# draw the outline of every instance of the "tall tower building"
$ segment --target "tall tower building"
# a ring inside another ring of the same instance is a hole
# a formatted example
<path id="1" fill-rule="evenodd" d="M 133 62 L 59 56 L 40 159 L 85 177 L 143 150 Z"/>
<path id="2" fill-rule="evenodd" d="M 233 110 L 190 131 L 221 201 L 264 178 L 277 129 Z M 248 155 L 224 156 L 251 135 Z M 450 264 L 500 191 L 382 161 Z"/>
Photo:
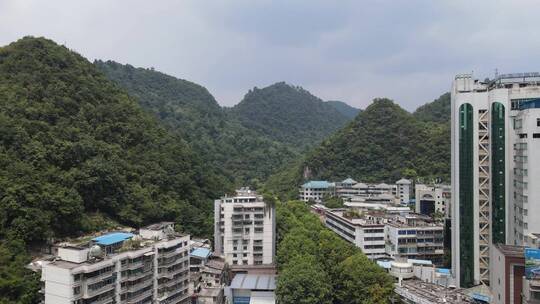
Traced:
<path id="1" fill-rule="evenodd" d="M 469 74 L 455 76 L 451 93 L 452 127 L 451 131 L 452 153 L 452 268 L 459 286 L 466 287 L 478 284 L 489 284 L 489 252 L 491 243 L 508 243 L 521 244 L 524 237 L 532 229 L 524 229 L 529 226 L 527 215 L 532 212 L 526 201 L 531 201 L 531 187 L 527 185 L 533 169 L 530 154 L 539 150 L 535 148 L 534 133 L 540 131 L 537 125 L 536 117 L 540 117 L 540 100 L 540 74 L 536 73 L 503 74 L 492 80 L 483 82 L 475 79 Z"/>

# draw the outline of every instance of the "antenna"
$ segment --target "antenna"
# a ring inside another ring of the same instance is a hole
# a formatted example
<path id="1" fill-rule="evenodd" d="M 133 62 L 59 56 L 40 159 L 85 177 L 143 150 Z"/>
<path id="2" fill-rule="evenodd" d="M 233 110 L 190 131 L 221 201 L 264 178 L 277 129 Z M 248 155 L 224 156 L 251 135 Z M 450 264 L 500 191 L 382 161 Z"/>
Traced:
<path id="1" fill-rule="evenodd" d="M 495 78 L 498 78 L 499 74 L 498 72 L 498 68 L 495 68 Z"/>

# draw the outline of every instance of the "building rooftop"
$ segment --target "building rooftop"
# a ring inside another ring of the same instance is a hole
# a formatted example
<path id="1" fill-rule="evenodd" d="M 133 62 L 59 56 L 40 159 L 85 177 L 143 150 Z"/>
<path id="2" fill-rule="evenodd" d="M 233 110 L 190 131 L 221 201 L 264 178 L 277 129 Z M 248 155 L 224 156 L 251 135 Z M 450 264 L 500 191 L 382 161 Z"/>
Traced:
<path id="1" fill-rule="evenodd" d="M 266 274 L 246 274 L 242 273 L 236 275 L 230 284 L 230 288 L 235 289 L 240 289 L 261 290 L 259 291 L 266 290 L 276 290 L 276 275 Z"/>
<path id="2" fill-rule="evenodd" d="M 91 239 L 99 245 L 103 245 L 106 246 L 122 242 L 133 237 L 134 235 L 135 234 L 124 232 L 115 232 L 96 237 Z"/>
<path id="3" fill-rule="evenodd" d="M 343 184 L 352 184 L 352 185 L 357 183 L 357 181 L 355 181 L 355 180 L 351 178 L 348 178 L 342 181 Z"/>
<path id="4" fill-rule="evenodd" d="M 217 297 L 222 292 L 222 288 L 202 288 L 198 294 L 198 296 L 203 297 Z"/>
<path id="5" fill-rule="evenodd" d="M 434 284 L 422 282 L 421 280 L 415 279 L 411 280 L 404 280 L 401 286 L 396 284 L 395 292 L 402 297 L 414 303 L 439 304 L 444 304 L 448 303 L 457 304 L 474 303 L 467 295 L 465 295 L 462 289 L 450 289 Z"/>
<path id="6" fill-rule="evenodd" d="M 307 188 L 328 188 L 333 186 L 333 183 L 330 183 L 326 181 L 310 181 L 302 185 L 302 187 Z"/>
<path id="7" fill-rule="evenodd" d="M 509 257 L 520 257 L 524 258 L 524 255 L 525 247 L 521 246 L 510 245 L 500 244 L 496 244 L 495 246 L 504 256 Z"/>
<path id="8" fill-rule="evenodd" d="M 223 259 L 221 258 L 217 259 L 215 258 L 208 261 L 205 266 L 209 268 L 217 269 L 222 270 L 225 268 L 225 263 Z"/>
<path id="9" fill-rule="evenodd" d="M 398 184 L 411 184 L 411 181 L 407 179 L 402 178 L 402 179 L 399 180 L 395 183 Z"/>
<path id="10" fill-rule="evenodd" d="M 196 257 L 199 258 L 204 259 L 208 258 L 211 254 L 211 252 L 209 249 L 205 248 L 195 248 L 195 249 L 191 251 L 190 256 Z"/>
<path id="11" fill-rule="evenodd" d="M 154 230 L 154 231 L 161 230 L 165 229 L 167 226 L 174 225 L 174 222 L 161 222 L 153 224 L 143 227 L 143 229 Z"/>

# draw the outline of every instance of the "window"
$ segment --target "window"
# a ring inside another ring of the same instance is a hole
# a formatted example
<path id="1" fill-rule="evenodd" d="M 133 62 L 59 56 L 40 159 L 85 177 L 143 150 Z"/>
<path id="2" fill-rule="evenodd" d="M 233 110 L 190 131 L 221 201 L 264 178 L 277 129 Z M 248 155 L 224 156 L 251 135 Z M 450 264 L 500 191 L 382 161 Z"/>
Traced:
<path id="1" fill-rule="evenodd" d="M 540 118 L 537 118 L 537 126 L 540 126 Z"/>
<path id="2" fill-rule="evenodd" d="M 525 133 L 521 133 L 523 134 L 519 134 L 519 138 L 524 139 L 522 138 L 527 138 L 527 134 Z"/>
<path id="3" fill-rule="evenodd" d="M 76 286 L 78 287 L 74 287 L 73 290 L 73 294 L 76 295 L 80 294 L 81 288 L 80 286 Z"/>
<path id="4" fill-rule="evenodd" d="M 540 133 L 534 133 L 533 136 L 533 138 L 540 138 Z"/>

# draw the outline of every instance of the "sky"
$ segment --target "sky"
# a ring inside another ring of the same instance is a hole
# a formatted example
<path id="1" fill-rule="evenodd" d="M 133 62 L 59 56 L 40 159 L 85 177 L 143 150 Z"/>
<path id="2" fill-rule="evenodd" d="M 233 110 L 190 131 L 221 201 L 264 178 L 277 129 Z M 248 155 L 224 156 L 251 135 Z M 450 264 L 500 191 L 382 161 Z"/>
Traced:
<path id="1" fill-rule="evenodd" d="M 540 71 L 540 32 L 537 21 L 540 10 L 540 0 L 479 1 L 441 0 L 336 1 L 300 0 L 277 1 L 251 0 L 174 1 L 104 0 L 81 1 L 75 0 L 0 0 L 0 45 L 6 45 L 24 36 L 44 36 L 64 45 L 90 59 L 113 60 L 139 67 L 152 67 L 165 73 L 204 85 L 222 106 L 231 106 L 239 102 L 247 91 L 255 86 L 260 88 L 282 81 L 303 87 L 324 100 L 340 100 L 363 109 L 376 97 L 389 97 L 410 111 L 448 91 L 455 74 L 472 72 L 479 78 L 493 77 L 496 69 L 501 73 Z"/>

